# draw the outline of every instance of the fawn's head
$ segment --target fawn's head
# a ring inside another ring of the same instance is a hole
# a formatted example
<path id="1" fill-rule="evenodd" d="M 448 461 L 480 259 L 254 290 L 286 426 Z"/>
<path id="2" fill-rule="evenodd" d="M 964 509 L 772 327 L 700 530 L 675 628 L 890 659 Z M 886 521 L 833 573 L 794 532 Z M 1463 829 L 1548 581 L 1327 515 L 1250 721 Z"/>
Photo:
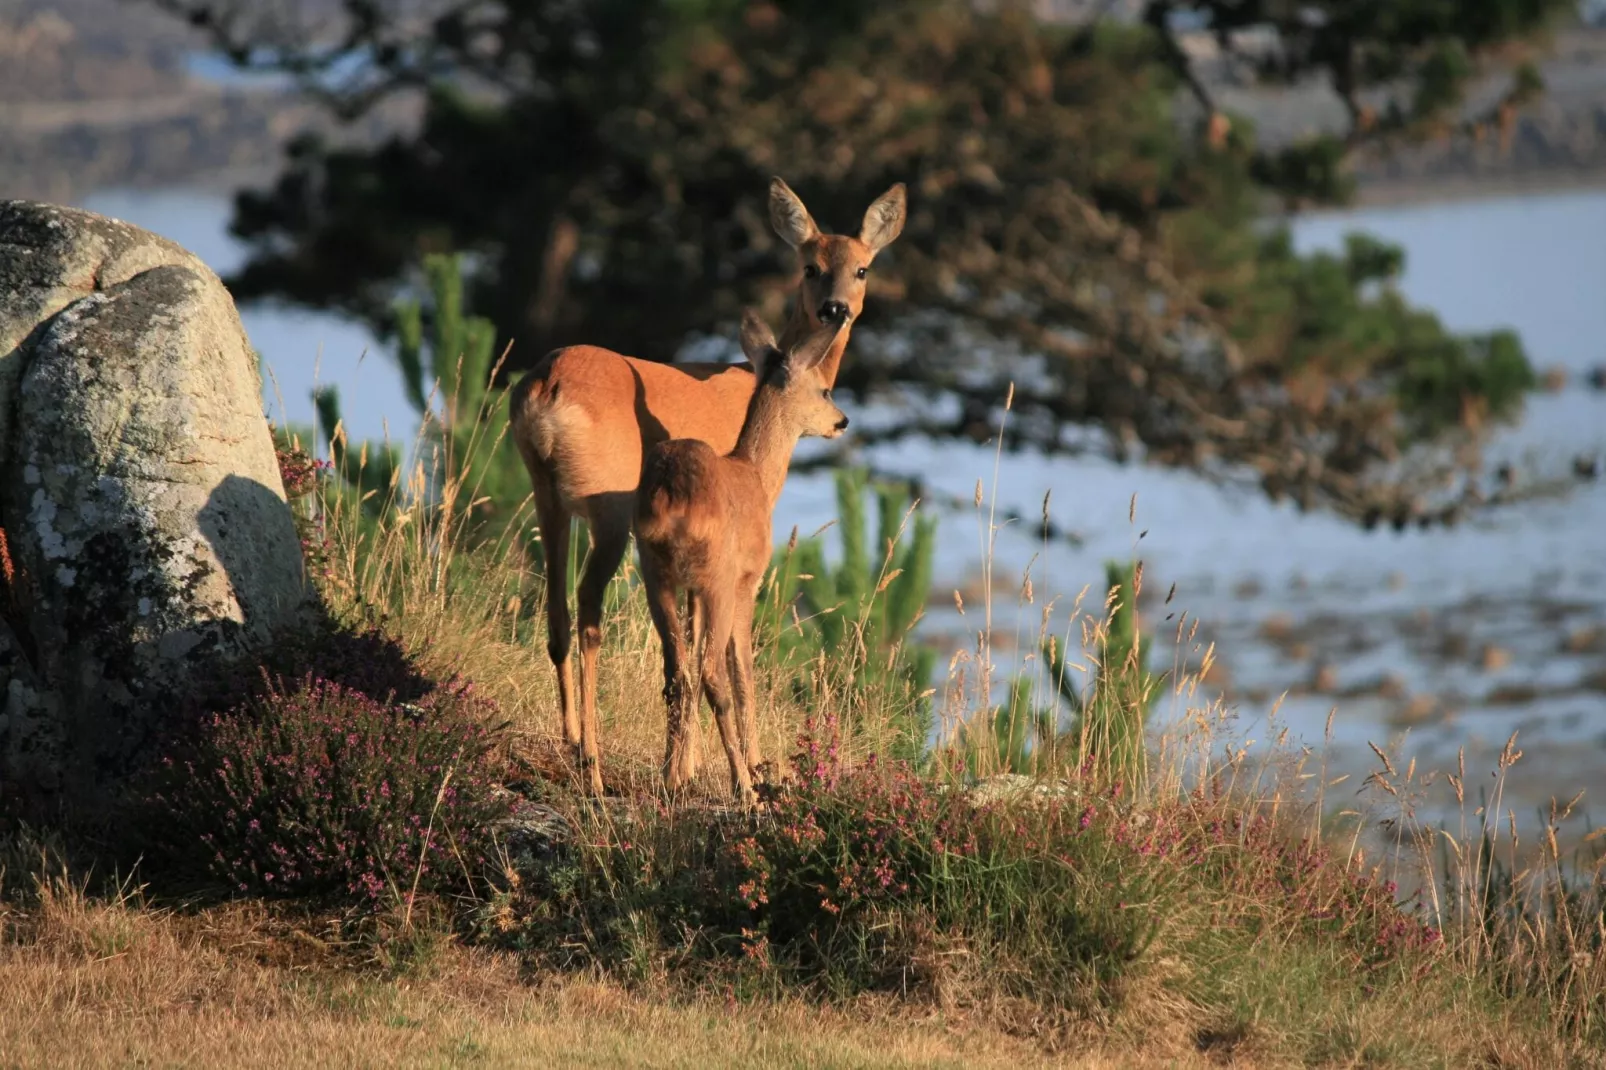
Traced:
<path id="1" fill-rule="evenodd" d="M 866 212 L 857 238 L 822 233 L 799 197 L 778 176 L 770 181 L 769 215 L 775 232 L 796 251 L 803 272 L 802 305 L 817 326 L 839 321 L 845 324 L 857 318 L 862 308 L 870 266 L 877 254 L 900 235 L 906 216 L 905 185 L 896 184 L 874 201 Z"/>
<path id="2" fill-rule="evenodd" d="M 783 421 L 788 429 L 798 436 L 837 437 L 848 427 L 848 418 L 834 403 L 831 390 L 821 371 L 820 365 L 846 321 L 828 322 L 787 352 L 780 351 L 770 327 L 753 309 L 744 312 L 741 330 L 741 347 L 756 369 L 759 394 L 768 393 L 767 418 Z"/>

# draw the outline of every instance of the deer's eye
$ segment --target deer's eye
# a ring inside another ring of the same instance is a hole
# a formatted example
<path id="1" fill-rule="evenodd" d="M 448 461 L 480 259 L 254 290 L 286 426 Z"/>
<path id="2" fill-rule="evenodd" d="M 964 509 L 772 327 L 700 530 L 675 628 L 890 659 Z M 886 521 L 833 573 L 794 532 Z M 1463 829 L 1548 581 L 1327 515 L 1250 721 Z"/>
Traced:
<path id="1" fill-rule="evenodd" d="M 832 390 L 828 388 L 824 390 L 823 389 L 822 394 L 825 400 L 830 401 L 832 400 Z"/>
<path id="2" fill-rule="evenodd" d="M 856 279 L 863 280 L 867 277 L 868 271 L 868 267 L 859 267 L 856 272 Z"/>
<path id="3" fill-rule="evenodd" d="M 813 264 L 808 264 L 804 266 L 804 277 L 811 279 L 816 278 L 819 274 L 819 268 Z"/>

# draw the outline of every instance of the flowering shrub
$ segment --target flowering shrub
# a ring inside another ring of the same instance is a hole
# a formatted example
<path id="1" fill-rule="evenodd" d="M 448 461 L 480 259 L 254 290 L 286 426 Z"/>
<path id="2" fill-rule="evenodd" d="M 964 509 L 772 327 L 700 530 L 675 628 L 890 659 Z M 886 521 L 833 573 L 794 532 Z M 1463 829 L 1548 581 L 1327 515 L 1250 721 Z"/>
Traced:
<path id="1" fill-rule="evenodd" d="M 830 719 L 809 724 L 791 761 L 795 779 L 772 798 L 767 812 L 712 820 L 657 803 L 599 820 L 574 841 L 574 851 L 515 888 L 486 930 L 520 948 L 546 948 L 556 962 L 572 963 L 579 947 L 599 966 L 631 976 L 716 976 L 719 984 L 802 984 L 840 994 L 869 990 L 938 992 L 941 999 L 1000 996 L 1055 1013 L 1103 1009 L 1122 1000 L 1136 969 L 1183 960 L 1212 967 L 1170 981 L 1202 1001 L 1217 998 L 1215 969 L 1256 971 L 1267 946 L 1306 956 L 1295 969 L 1409 982 L 1438 962 L 1439 934 L 1396 904 L 1396 888 L 1358 864 L 1345 862 L 1232 798 L 1202 794 L 1134 804 L 1123 784 L 1100 781 L 1089 766 L 1063 780 L 1031 782 L 985 793 L 887 761 L 846 762 Z M 1144 954 L 1159 939 L 1166 953 Z"/>
<path id="2" fill-rule="evenodd" d="M 1303 934 L 1344 951 L 1355 968 L 1428 964 L 1441 941 L 1438 932 L 1395 903 L 1395 886 L 1305 840 L 1291 840 L 1276 823 L 1202 796 L 1143 808 L 1129 806 L 1120 783 L 1102 785 L 1086 776 L 1044 785 L 1017 798 L 979 804 L 970 792 L 945 786 L 900 764 L 871 761 L 849 769 L 837 761 L 830 723 L 823 741 L 810 729 L 793 761 L 798 785 L 775 801 L 771 813 L 725 845 L 726 893 L 735 899 L 731 926 L 749 956 L 825 973 L 837 982 L 905 984 L 922 951 L 887 944 L 913 931 L 962 943 L 973 956 L 983 948 L 1012 993 L 1052 1002 L 1072 1002 L 1094 987 L 1101 998 L 1118 997 L 1126 970 L 1167 924 L 1176 927 L 1170 939 L 1183 943 L 1221 928 Z"/>
<path id="3" fill-rule="evenodd" d="M 326 516 L 319 500 L 313 496 L 319 485 L 320 478 L 333 474 L 334 462 L 310 456 L 299 444 L 299 440 L 292 436 L 276 434 L 276 456 L 287 499 L 290 503 L 308 574 L 316 578 L 328 578 L 331 566 L 330 557 L 331 549 L 326 523 Z"/>
<path id="4" fill-rule="evenodd" d="M 934 939 L 957 941 L 1010 965 L 994 977 L 1042 999 L 1070 1001 L 1086 993 L 1088 980 L 1115 982 L 1156 933 L 1158 890 L 1151 872 L 1116 866 L 1120 852 L 1103 827 L 1081 819 L 1080 812 L 1056 799 L 1046 806 L 976 805 L 968 793 L 949 789 L 901 763 L 869 762 L 845 769 L 834 759 L 833 724 L 825 723 L 825 743 L 808 733 L 793 763 L 799 783 L 774 802 L 772 813 L 727 845 L 728 886 L 747 953 L 855 986 L 903 985 Z"/>
<path id="5" fill-rule="evenodd" d="M 441 687 L 413 703 L 380 701 L 351 688 L 309 676 L 292 689 L 277 686 L 232 712 L 207 716 L 190 743 L 161 762 L 149 792 L 158 849 L 174 861 L 199 863 L 209 876 L 235 890 L 280 894 L 349 893 L 367 900 L 459 885 L 470 879 L 484 851 L 487 830 L 504 809 L 492 796 L 495 734 L 484 726 L 490 706 L 463 686 Z"/>
<path id="6" fill-rule="evenodd" d="M 287 498 L 293 502 L 305 497 L 315 489 L 320 474 L 331 470 L 333 466 L 331 462 L 314 458 L 298 445 L 282 442 L 276 446 L 276 456 Z"/>

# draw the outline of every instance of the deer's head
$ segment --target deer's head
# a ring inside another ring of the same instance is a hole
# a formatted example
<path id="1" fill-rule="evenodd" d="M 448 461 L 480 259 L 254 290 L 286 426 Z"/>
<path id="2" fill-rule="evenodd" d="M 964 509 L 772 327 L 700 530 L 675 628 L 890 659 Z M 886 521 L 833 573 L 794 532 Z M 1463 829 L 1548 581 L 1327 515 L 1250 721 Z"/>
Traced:
<path id="1" fill-rule="evenodd" d="M 796 251 L 803 274 L 801 303 L 817 328 L 830 323 L 848 324 L 858 317 L 862 309 L 869 270 L 877 254 L 900 235 L 906 216 L 906 193 L 902 182 L 893 186 L 872 203 L 866 212 L 857 237 L 822 233 L 799 197 L 778 176 L 770 181 L 769 216 L 776 233 Z"/>
<path id="2" fill-rule="evenodd" d="M 785 353 L 778 346 L 771 330 L 755 310 L 747 309 L 744 313 L 740 334 L 743 352 L 754 365 L 758 379 L 758 392 L 772 392 L 767 410 L 797 437 L 812 436 L 831 438 L 839 437 L 849 424 L 848 418 L 833 401 L 831 387 L 822 373 L 821 363 L 844 326 L 844 322 L 827 322 Z"/>

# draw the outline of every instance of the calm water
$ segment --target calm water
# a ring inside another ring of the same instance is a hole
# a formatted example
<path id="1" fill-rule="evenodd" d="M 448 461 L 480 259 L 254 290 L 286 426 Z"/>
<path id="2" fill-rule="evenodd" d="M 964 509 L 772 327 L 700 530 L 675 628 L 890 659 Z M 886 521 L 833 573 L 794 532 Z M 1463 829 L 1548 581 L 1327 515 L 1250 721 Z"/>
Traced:
<path id="1" fill-rule="evenodd" d="M 920 474 L 935 488 L 967 498 L 982 478 L 1003 506 L 1033 517 L 1050 489 L 1056 522 L 1081 534 L 1082 546 L 1043 546 L 1012 531 L 999 537 L 996 562 L 999 589 L 1014 592 L 1030 561 L 1038 604 L 1017 609 L 1010 598 L 994 614 L 1005 632 L 1036 633 L 1045 591 L 1068 596 L 1102 579 L 1102 560 L 1140 553 L 1150 591 L 1178 584 L 1175 605 L 1201 619 L 1221 645 L 1245 733 L 1265 735 L 1261 721 L 1278 695 L 1329 664 L 1340 688 L 1359 691 L 1388 674 L 1408 695 L 1433 695 L 1433 710 L 1418 710 L 1407 749 L 1432 761 L 1446 761 L 1464 744 L 1474 760 L 1520 726 L 1529 752 L 1529 795 L 1606 780 L 1606 650 L 1564 651 L 1565 637 L 1606 625 L 1606 484 L 1584 485 L 1570 497 L 1491 515 L 1451 531 L 1366 533 L 1326 516 L 1304 516 L 1252 494 L 1233 494 L 1178 473 L 1093 462 L 1008 456 L 994 484 L 992 453 L 959 444 L 909 441 L 867 455 L 889 470 Z M 1338 249 L 1346 232 L 1360 228 L 1404 245 L 1409 255 L 1403 291 L 1462 331 L 1512 326 L 1521 333 L 1537 366 L 1581 370 L 1606 363 L 1606 191 L 1329 214 L 1303 219 L 1294 230 L 1301 250 Z M 339 385 L 352 436 L 409 438 L 416 424 L 387 355 L 362 328 L 294 309 L 252 308 L 241 316 L 273 374 L 266 391 L 270 411 L 309 421 L 314 383 Z M 178 240 L 223 273 L 240 264 L 241 250 L 225 232 L 229 206 L 223 198 L 168 192 L 98 194 L 85 205 Z M 1606 395 L 1575 385 L 1557 394 L 1534 396 L 1523 424 L 1498 438 L 1490 458 L 1535 456 L 1557 462 L 1606 442 Z M 1282 704 L 1280 723 L 1314 741 L 1335 703 L 1334 735 L 1344 756 L 1399 732 L 1407 699 L 1359 695 L 1293 697 Z M 832 488 L 825 478 L 798 478 L 788 483 L 776 520 L 779 533 L 796 524 L 806 533 L 835 516 Z M 983 545 L 974 517 L 945 516 L 939 561 L 939 582 L 958 585 L 980 567 Z M 960 642 L 976 618 L 960 620 L 939 596 L 925 626 L 929 635 Z M 1259 634 L 1269 617 L 1296 634 L 1293 641 L 1267 642 Z M 1499 644 L 1506 664 L 1479 665 L 1484 644 Z M 1137 524 L 1127 520 L 1135 493 Z"/>

